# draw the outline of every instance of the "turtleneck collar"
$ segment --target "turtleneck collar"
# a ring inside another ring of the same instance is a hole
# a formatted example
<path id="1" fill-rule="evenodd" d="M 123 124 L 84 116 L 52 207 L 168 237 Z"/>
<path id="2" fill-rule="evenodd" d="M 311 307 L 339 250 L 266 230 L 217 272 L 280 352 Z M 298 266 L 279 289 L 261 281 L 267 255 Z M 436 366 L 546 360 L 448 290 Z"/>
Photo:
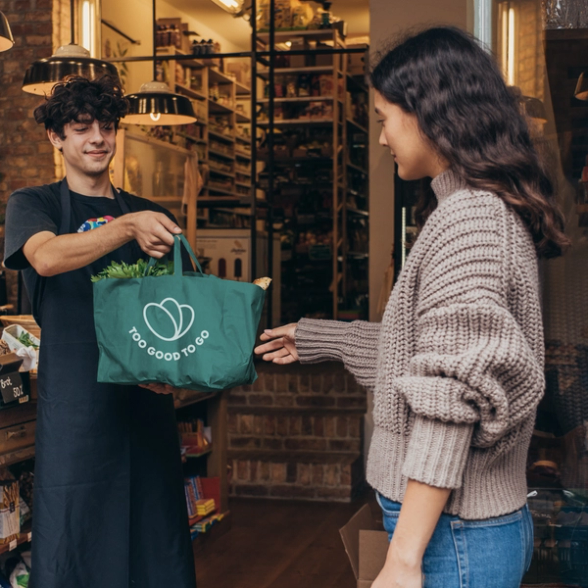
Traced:
<path id="1" fill-rule="evenodd" d="M 441 202 L 449 196 L 457 191 L 466 187 L 466 182 L 452 170 L 449 169 L 437 176 L 432 181 L 431 186 L 439 203 Z"/>

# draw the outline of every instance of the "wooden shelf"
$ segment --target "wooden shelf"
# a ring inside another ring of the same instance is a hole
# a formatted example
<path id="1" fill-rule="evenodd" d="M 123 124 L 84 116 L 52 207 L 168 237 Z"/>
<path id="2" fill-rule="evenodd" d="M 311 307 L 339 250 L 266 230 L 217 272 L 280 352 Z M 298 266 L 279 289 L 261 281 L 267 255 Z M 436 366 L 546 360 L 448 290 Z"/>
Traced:
<path id="1" fill-rule="evenodd" d="M 209 68 L 209 82 L 216 83 L 220 85 L 227 85 L 236 83 L 235 79 L 228 76 L 224 74 L 213 68 Z"/>
<path id="2" fill-rule="evenodd" d="M 352 119 L 348 118 L 346 122 L 360 130 L 363 133 L 368 134 L 369 130 L 356 122 Z"/>
<path id="3" fill-rule="evenodd" d="M 235 141 L 234 137 L 227 135 L 221 133 L 214 130 L 209 127 L 208 132 L 208 134 L 216 139 L 219 139 L 225 141 L 225 142 L 234 143 Z"/>
<path id="4" fill-rule="evenodd" d="M 241 135 L 236 135 L 236 140 L 246 144 L 251 144 L 251 140 L 249 137 L 239 136 Z"/>
<path id="5" fill-rule="evenodd" d="M 239 82 L 235 81 L 236 93 L 239 96 L 247 95 L 251 93 L 251 88 Z"/>
<path id="6" fill-rule="evenodd" d="M 368 174 L 367 170 L 364 169 L 359 166 L 356 165 L 349 162 L 346 164 L 348 168 L 350 168 L 355 171 L 362 173 L 366 175 Z"/>
<path id="7" fill-rule="evenodd" d="M 250 151 L 249 153 L 243 151 L 235 150 L 235 156 L 240 158 L 245 159 L 251 160 L 251 155 Z"/>
<path id="8" fill-rule="evenodd" d="M 206 96 L 192 89 L 181 84 L 176 83 L 176 91 L 180 90 L 178 93 L 182 94 L 194 99 L 203 101 L 207 99 Z"/>
<path id="9" fill-rule="evenodd" d="M 368 217 L 369 216 L 369 212 L 364 210 L 362 210 L 349 206 L 347 206 L 347 210 L 348 212 L 362 216 Z"/>
<path id="10" fill-rule="evenodd" d="M 329 126 L 333 124 L 333 119 L 284 119 L 280 120 L 274 120 L 274 126 L 306 125 L 320 125 Z M 269 121 L 258 121 L 258 126 L 269 126 Z"/>
<path id="11" fill-rule="evenodd" d="M 302 97 L 280 98 L 275 98 L 274 101 L 276 103 L 305 103 L 319 101 L 330 101 L 334 100 L 334 96 L 310 96 L 308 97 Z M 269 103 L 269 99 L 265 98 L 257 101 L 261 104 Z"/>
<path id="12" fill-rule="evenodd" d="M 225 511 L 223 519 L 215 523 L 207 532 L 198 534 L 192 541 L 195 553 L 197 553 L 213 543 L 228 532 L 231 528 L 232 524 L 231 515 L 230 511 Z"/>
<path id="13" fill-rule="evenodd" d="M 284 30 L 274 31 L 275 39 L 290 39 L 294 37 L 302 37 L 315 40 L 328 40 L 333 39 L 335 35 L 338 37 L 340 36 L 337 29 L 330 28 L 332 29 L 314 29 Z M 260 40 L 269 42 L 269 32 L 258 32 L 257 36 Z"/>
<path id="14" fill-rule="evenodd" d="M 198 59 L 193 57 L 189 54 L 182 52 L 172 45 L 167 47 L 157 47 L 157 54 L 164 55 L 174 55 L 182 57 L 181 63 L 186 66 L 197 69 L 202 69 L 206 66 L 204 62 Z"/>
<path id="15" fill-rule="evenodd" d="M 211 173 L 216 173 L 214 174 L 220 175 L 231 178 L 235 179 L 235 173 L 222 170 L 222 169 L 214 167 L 215 166 L 210 165 L 210 161 L 209 164 L 209 169 Z"/>
<path id="16" fill-rule="evenodd" d="M 174 405 L 175 409 L 179 409 L 199 403 L 210 399 L 215 397 L 217 393 L 194 393 L 195 394 L 199 394 L 184 399 L 180 399 L 174 398 Z M 193 393 L 191 390 L 190 393 Z"/>
<path id="17" fill-rule="evenodd" d="M 190 459 L 195 459 L 200 458 L 209 454 L 212 453 L 213 449 L 212 445 L 205 450 L 201 452 L 196 454 L 186 453 L 185 456 Z"/>
<path id="18" fill-rule="evenodd" d="M 212 114 L 232 114 L 236 111 L 230 107 L 224 105 L 213 100 L 209 98 L 208 100 L 209 108 L 209 112 Z"/>
<path id="19" fill-rule="evenodd" d="M 222 152 L 223 151 L 218 151 L 214 149 L 209 147 L 208 150 L 209 154 L 211 154 L 229 160 L 233 161 L 234 159 L 234 154 Z"/>
<path id="20" fill-rule="evenodd" d="M 200 138 L 196 138 L 188 134 L 181 131 L 174 130 L 174 134 L 184 138 L 192 141 L 198 144 L 202 144 L 207 145 L 208 141 L 205 140 Z M 204 160 L 200 160 L 198 161 L 202 161 Z"/>
<path id="21" fill-rule="evenodd" d="M 236 197 L 234 191 L 224 188 L 211 186 L 210 184 L 203 187 L 206 189 L 210 192 L 210 191 L 227 196 L 234 197 Z M 198 199 L 198 205 L 202 204 L 205 199 L 207 198 L 203 197 Z"/>
<path id="22" fill-rule="evenodd" d="M 251 123 L 251 118 L 242 113 L 238 111 L 235 111 L 237 124 L 238 123 L 243 124 Z"/>
<path id="23" fill-rule="evenodd" d="M 302 74 L 310 74 L 333 73 L 334 66 L 316 66 L 300 67 L 296 68 L 292 67 L 284 68 L 274 68 L 274 75 Z M 260 77 L 269 77 L 269 70 L 262 70 L 257 72 Z"/>

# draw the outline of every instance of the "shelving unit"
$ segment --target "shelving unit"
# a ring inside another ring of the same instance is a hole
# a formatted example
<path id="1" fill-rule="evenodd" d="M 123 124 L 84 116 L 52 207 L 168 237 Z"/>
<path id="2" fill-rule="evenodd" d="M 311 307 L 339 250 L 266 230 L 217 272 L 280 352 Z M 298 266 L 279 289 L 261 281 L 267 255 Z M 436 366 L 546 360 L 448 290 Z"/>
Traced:
<path id="1" fill-rule="evenodd" d="M 258 114 L 257 124 L 271 139 L 266 139 L 267 149 L 258 148 L 258 160 L 265 161 L 267 179 L 260 178 L 260 187 L 268 192 L 272 217 L 280 221 L 283 241 L 282 258 L 282 322 L 296 321 L 301 316 L 337 319 L 342 312 L 346 317 L 367 318 L 368 269 L 367 254 L 369 227 L 368 178 L 367 88 L 347 71 L 347 55 L 328 51 L 345 49 L 345 41 L 335 29 L 322 30 L 276 31 L 274 37 L 276 45 L 307 49 L 319 47 L 322 52 L 308 51 L 306 55 L 288 55 L 288 51 L 277 50 L 267 66 L 259 66 L 256 71 L 261 83 L 256 110 Z M 272 51 L 269 33 L 256 33 L 261 50 Z M 363 106 L 364 119 L 358 118 L 358 104 Z"/>
<path id="2" fill-rule="evenodd" d="M 185 95 L 192 99 L 199 120 L 194 126 L 200 129 L 186 132 L 185 127 L 174 128 L 172 142 L 178 137 L 186 148 L 195 150 L 198 154 L 201 174 L 206 182 L 199 198 L 199 211 L 197 217 L 199 223 L 208 223 L 212 220 L 211 214 L 217 201 L 229 201 L 241 205 L 244 198 L 252 199 L 251 168 L 251 154 L 237 146 L 250 143 L 250 136 L 247 130 L 251 122 L 249 109 L 244 107 L 244 102 L 250 103 L 250 89 L 219 70 L 211 60 L 189 59 L 175 47 L 158 47 L 157 54 L 163 56 L 182 56 L 181 60 L 170 59 L 163 61 L 160 69 L 162 78 L 174 91 Z M 247 178 L 240 177 L 238 183 L 237 169 L 236 158 L 247 163 Z M 239 132 L 247 134 L 242 137 Z"/>
<path id="3" fill-rule="evenodd" d="M 178 415 L 189 414 L 192 410 L 203 416 L 212 430 L 212 443 L 207 450 L 198 455 L 189 455 L 189 463 L 184 467 L 191 468 L 195 462 L 208 477 L 220 477 L 220 504 L 218 510 L 226 516 L 215 527 L 209 538 L 204 533 L 194 538 L 195 549 L 199 549 L 200 544 L 210 542 L 212 538 L 219 537 L 230 529 L 231 519 L 228 506 L 227 453 L 227 393 L 198 393 L 190 390 L 178 389 L 174 393 L 174 405 Z M 0 430 L 8 432 L 20 426 L 34 422 L 36 418 L 36 401 L 30 401 L 26 403 L 0 410 Z M 34 436 L 28 444 L 0 454 L 0 466 L 12 465 L 35 458 Z M 16 549 L 32 540 L 32 525 L 30 521 L 22 527 L 19 535 L 14 541 L 0 545 L 0 555 Z M 36 390 L 36 377 L 31 377 L 31 388 Z M 31 393 L 36 399 L 36 391 Z"/>

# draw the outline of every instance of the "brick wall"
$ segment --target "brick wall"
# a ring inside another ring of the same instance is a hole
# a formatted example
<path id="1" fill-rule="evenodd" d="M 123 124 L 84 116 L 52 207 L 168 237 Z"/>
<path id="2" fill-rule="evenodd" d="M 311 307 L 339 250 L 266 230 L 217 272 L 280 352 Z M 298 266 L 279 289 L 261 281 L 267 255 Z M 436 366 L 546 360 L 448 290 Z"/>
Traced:
<path id="1" fill-rule="evenodd" d="M 366 392 L 339 363 L 324 363 L 316 365 L 277 366 L 272 364 L 257 364 L 259 378 L 253 385 L 234 388 L 229 395 L 229 460 L 232 476 L 230 490 L 233 495 L 322 500 L 350 500 L 361 487 L 364 481 L 363 462 L 363 426 L 367 403 Z"/>
<path id="2" fill-rule="evenodd" d="M 27 186 L 55 181 L 55 166 L 53 150 L 47 139 L 44 129 L 36 124 L 32 115 L 41 98 L 23 92 L 21 88 L 25 70 L 34 61 L 52 55 L 52 0 L 0 0 L 0 9 L 8 18 L 15 41 L 14 48 L 0 54 L 0 143 L 0 205 L 2 212 L 10 194 L 15 190 Z M 16 272 L 7 272 L 7 285 L 9 302 L 16 303 Z M 3 258 L 3 223 L 0 227 L 1 254 Z"/>

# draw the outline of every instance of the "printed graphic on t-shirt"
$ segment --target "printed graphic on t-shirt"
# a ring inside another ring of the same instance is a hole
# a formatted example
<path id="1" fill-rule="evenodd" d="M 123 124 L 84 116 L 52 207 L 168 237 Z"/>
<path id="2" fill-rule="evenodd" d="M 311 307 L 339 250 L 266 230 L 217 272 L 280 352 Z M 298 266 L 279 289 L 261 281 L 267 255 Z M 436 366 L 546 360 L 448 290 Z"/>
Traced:
<path id="1" fill-rule="evenodd" d="M 86 232 L 95 229 L 104 225 L 116 219 L 111 216 L 105 216 L 103 217 L 89 219 L 83 223 L 80 227 L 77 232 L 80 233 Z"/>

